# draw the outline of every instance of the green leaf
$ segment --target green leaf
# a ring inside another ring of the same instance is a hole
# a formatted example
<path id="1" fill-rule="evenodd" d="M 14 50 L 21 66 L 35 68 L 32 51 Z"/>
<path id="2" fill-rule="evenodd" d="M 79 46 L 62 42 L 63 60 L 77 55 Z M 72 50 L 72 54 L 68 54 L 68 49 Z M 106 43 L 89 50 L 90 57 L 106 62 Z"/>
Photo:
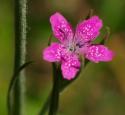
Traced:
<path id="1" fill-rule="evenodd" d="M 7 102 L 8 109 L 8 113 L 10 113 L 11 109 L 11 101 L 10 96 L 11 98 L 11 92 L 16 82 L 21 71 L 31 64 L 32 63 L 34 62 L 32 61 L 28 62 L 27 62 L 22 65 L 18 70 L 19 71 L 16 71 L 12 77 L 11 81 L 10 82 L 9 88 L 8 89 Z"/>
<path id="2" fill-rule="evenodd" d="M 50 104 L 51 94 L 50 94 L 47 99 L 43 106 L 38 115 L 45 115 L 46 111 L 47 111 Z"/>

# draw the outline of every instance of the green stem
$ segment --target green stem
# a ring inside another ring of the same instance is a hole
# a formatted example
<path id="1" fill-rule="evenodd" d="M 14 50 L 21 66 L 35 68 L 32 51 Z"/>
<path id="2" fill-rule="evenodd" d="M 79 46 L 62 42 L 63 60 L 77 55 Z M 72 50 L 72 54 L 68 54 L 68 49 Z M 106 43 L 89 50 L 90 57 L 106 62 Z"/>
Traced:
<path id="1" fill-rule="evenodd" d="M 14 67 L 14 75 L 17 72 L 21 65 L 25 63 L 26 51 L 26 29 L 27 25 L 26 20 L 26 6 L 27 0 L 15 0 L 15 57 L 14 64 L 15 62 Z M 24 107 L 24 100 L 25 84 L 25 73 L 23 70 L 22 72 L 18 75 L 22 77 L 18 77 L 17 82 L 16 81 L 15 86 L 10 96 L 11 100 L 10 103 L 11 101 L 11 106 L 9 115 L 24 115 L 23 111 Z"/>
<path id="2" fill-rule="evenodd" d="M 54 62 L 53 65 L 53 87 L 51 97 L 50 103 L 49 114 L 47 115 L 56 115 L 58 109 L 59 99 L 59 78 L 58 73 L 59 75 L 59 70 L 60 69 L 56 68 L 56 64 Z"/>
<path id="3" fill-rule="evenodd" d="M 57 82 L 58 84 L 57 83 L 58 88 L 57 92 L 58 90 L 58 93 L 64 92 L 62 91 L 68 86 L 74 81 L 76 80 L 79 75 L 81 71 L 81 68 L 80 70 L 76 76 L 78 76 L 76 78 L 70 81 L 66 80 L 63 79 L 62 73 L 60 68 L 59 67 L 57 71 L 55 71 L 52 72 L 55 73 L 55 78 L 56 76 L 59 82 Z M 52 101 L 50 99 L 51 95 L 49 95 L 48 99 L 47 99 L 42 108 L 39 114 L 40 115 L 45 115 L 45 114 L 48 109 L 50 102 L 52 103 Z M 87 60 L 85 60 L 84 66 L 86 67 L 88 65 L 89 61 Z M 56 70 L 55 66 L 53 66 L 53 71 L 54 69 L 55 67 L 55 70 Z M 54 87 L 53 88 L 54 90 Z"/>

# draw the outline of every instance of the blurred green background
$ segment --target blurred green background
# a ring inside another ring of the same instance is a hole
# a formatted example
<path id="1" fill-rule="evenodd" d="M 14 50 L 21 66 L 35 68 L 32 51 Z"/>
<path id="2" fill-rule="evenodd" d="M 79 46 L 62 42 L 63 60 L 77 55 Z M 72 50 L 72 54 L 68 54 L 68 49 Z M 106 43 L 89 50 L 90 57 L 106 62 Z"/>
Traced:
<path id="1" fill-rule="evenodd" d="M 59 11 L 75 26 L 79 20 L 84 19 L 88 13 L 90 9 L 94 9 L 94 14 L 100 15 L 98 16 L 103 19 L 104 23 L 104 27 L 109 26 L 111 31 L 111 35 L 109 40 L 106 45 L 115 52 L 115 56 L 112 62 L 106 63 L 100 63 L 96 64 L 92 63 L 87 66 L 78 79 L 69 86 L 61 95 L 58 115 L 125 115 L 125 0 L 62 0 L 28 0 L 28 18 L 28 25 L 27 32 L 28 30 L 27 53 L 27 61 L 33 60 L 35 62 L 27 68 L 26 73 L 26 105 L 25 107 L 26 111 L 26 115 L 37 115 L 42 107 L 50 92 L 52 87 L 52 71 L 50 63 L 46 62 L 42 59 L 42 52 L 43 48 L 47 46 L 48 37 L 49 37 L 51 33 L 51 29 L 49 21 L 49 18 L 54 12 Z M 6 98 L 9 83 L 13 73 L 14 51 L 14 0 L 0 0 L 0 115 L 7 115 Z"/>

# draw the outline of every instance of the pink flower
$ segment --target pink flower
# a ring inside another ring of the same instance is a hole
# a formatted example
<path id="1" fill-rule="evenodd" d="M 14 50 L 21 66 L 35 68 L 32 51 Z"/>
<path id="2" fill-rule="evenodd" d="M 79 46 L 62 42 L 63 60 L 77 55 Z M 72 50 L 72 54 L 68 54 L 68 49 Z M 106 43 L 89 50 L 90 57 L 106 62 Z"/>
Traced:
<path id="1" fill-rule="evenodd" d="M 103 45 L 96 45 L 98 44 L 93 45 L 92 42 L 92 41 L 96 39 L 96 37 L 101 33 L 99 32 L 102 26 L 102 21 L 98 16 L 94 16 L 87 20 L 85 20 L 77 25 L 75 32 L 74 31 L 71 26 L 65 18 L 59 13 L 56 13 L 50 17 L 50 21 L 52 28 L 54 36 L 61 42 L 59 43 L 55 43 L 57 42 L 52 43 L 49 47 L 45 48 L 43 52 L 43 56 L 44 60 L 51 62 L 57 62 L 61 63 L 61 68 L 63 76 L 65 79 L 69 80 L 73 79 L 76 75 L 80 68 L 81 63 L 79 57 L 80 59 L 80 55 L 81 55 L 91 61 L 97 63 L 101 61 L 108 62 L 106 61 L 111 61 L 113 57 L 113 53 L 108 48 Z"/>

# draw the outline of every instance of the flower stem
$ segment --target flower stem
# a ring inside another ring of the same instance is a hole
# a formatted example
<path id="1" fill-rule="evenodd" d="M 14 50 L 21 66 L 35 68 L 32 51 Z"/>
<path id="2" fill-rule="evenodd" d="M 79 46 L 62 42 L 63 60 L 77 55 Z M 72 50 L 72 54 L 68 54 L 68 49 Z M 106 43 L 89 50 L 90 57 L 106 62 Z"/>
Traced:
<path id="1" fill-rule="evenodd" d="M 26 51 L 26 29 L 27 25 L 26 20 L 26 8 L 27 0 L 15 0 L 15 51 L 14 68 L 14 75 L 17 72 L 21 65 L 25 63 Z M 11 106 L 9 115 L 24 115 L 24 110 L 23 112 L 24 106 L 24 100 L 25 84 L 25 72 L 23 71 L 21 71 L 17 80 L 10 96 L 12 97 L 10 97 L 11 101 L 10 99 L 11 104 L 10 104 Z"/>
<path id="2" fill-rule="evenodd" d="M 59 89 L 54 88 L 55 87 L 57 87 L 53 85 L 53 90 L 52 91 L 51 95 L 49 95 L 40 112 L 39 115 L 45 115 L 45 114 L 47 111 L 49 107 L 49 106 L 51 102 L 51 107 L 53 102 L 54 104 L 53 100 L 54 101 L 53 99 L 57 97 L 56 96 L 54 98 L 54 93 L 53 92 L 55 92 L 54 89 L 57 91 L 55 95 L 57 95 L 58 96 L 57 99 L 58 100 L 59 100 L 59 94 L 65 90 L 63 89 L 66 89 L 72 82 L 76 80 L 79 75 L 81 71 L 81 68 L 80 71 L 78 73 L 76 78 L 70 81 L 63 79 L 62 72 L 61 73 L 61 68 L 56 68 L 55 64 L 54 66 L 53 64 L 53 72 L 54 76 L 53 74 L 54 78 L 55 79 L 57 79 L 57 83 L 56 80 L 55 81 L 58 87 L 57 88 Z M 84 67 L 85 66 L 90 62 L 87 60 L 86 59 L 85 63 Z M 58 104 L 60 102 L 54 102 Z M 52 115 L 54 114 L 51 114 L 51 111 L 49 115 Z M 56 111 L 58 108 L 57 106 Z M 53 96 L 52 94 L 53 93 Z"/>
<path id="3" fill-rule="evenodd" d="M 47 115 L 56 115 L 58 109 L 59 101 L 59 80 L 60 80 L 58 75 L 59 71 L 59 69 L 57 68 L 55 63 L 53 63 L 53 87 L 51 97 L 50 103 L 49 114 Z"/>

